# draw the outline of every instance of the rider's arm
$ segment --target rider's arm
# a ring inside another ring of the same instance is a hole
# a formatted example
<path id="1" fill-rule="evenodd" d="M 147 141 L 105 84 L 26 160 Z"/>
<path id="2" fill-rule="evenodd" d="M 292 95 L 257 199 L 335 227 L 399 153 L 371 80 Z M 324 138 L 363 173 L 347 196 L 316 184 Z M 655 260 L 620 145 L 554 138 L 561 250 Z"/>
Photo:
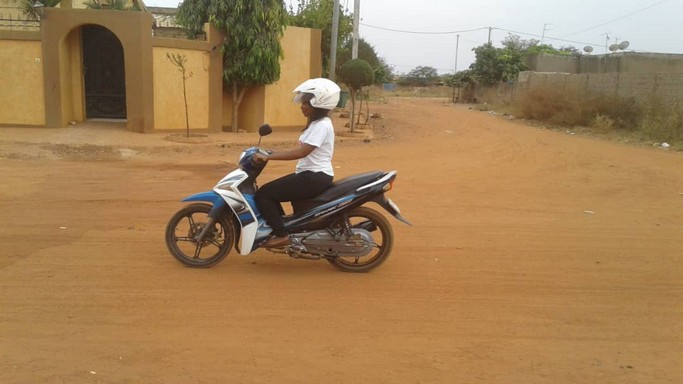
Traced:
<path id="1" fill-rule="evenodd" d="M 296 160 L 307 156 L 317 147 L 306 143 L 304 143 L 297 148 L 286 150 L 273 152 L 266 156 L 258 153 L 254 156 L 260 158 L 266 160 Z"/>

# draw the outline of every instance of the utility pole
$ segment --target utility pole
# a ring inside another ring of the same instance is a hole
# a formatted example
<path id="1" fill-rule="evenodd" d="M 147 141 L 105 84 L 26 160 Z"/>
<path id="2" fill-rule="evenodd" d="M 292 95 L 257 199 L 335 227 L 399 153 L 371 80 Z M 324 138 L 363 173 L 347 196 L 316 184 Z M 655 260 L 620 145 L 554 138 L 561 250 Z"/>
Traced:
<path id="1" fill-rule="evenodd" d="M 329 66 L 328 71 L 328 78 L 334 82 L 336 75 L 336 58 L 337 48 L 339 20 L 339 0 L 334 0 L 333 11 L 333 15 L 331 35 L 330 58 Z"/>
<path id="2" fill-rule="evenodd" d="M 457 72 L 458 55 L 459 45 L 459 34 L 457 34 L 456 37 L 456 46 L 455 59 L 454 72 L 454 76 Z"/>
<path id="3" fill-rule="evenodd" d="M 491 42 L 491 35 L 492 27 L 488 27 L 488 43 L 490 46 Z"/>
<path id="4" fill-rule="evenodd" d="M 453 77 L 453 91 L 452 102 L 454 103 L 457 101 L 455 91 L 456 93 L 455 77 L 457 73 L 458 49 L 459 51 L 459 34 L 457 34 L 456 37 L 456 46 L 455 61 Z M 459 94 L 459 89 L 458 92 Z"/>
<path id="5" fill-rule="evenodd" d="M 543 28 L 542 36 L 541 38 L 540 45 L 543 45 L 544 35 L 545 37 L 546 30 L 548 30 L 547 26 L 551 25 L 553 24 L 550 24 L 544 23 Z"/>
<path id="6" fill-rule="evenodd" d="M 358 46 L 359 32 L 360 4 L 360 0 L 354 0 L 354 8 L 353 31 L 353 36 L 352 55 L 352 59 L 358 58 Z"/>

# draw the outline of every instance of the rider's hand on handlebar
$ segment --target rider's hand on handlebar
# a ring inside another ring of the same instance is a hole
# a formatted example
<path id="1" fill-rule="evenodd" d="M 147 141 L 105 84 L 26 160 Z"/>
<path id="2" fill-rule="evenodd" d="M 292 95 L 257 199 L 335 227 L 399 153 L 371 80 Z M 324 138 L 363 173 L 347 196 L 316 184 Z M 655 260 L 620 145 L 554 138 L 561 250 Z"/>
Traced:
<path id="1" fill-rule="evenodd" d="M 268 155 L 258 152 L 253 155 L 253 161 L 258 164 L 260 163 L 264 163 L 268 161 Z"/>

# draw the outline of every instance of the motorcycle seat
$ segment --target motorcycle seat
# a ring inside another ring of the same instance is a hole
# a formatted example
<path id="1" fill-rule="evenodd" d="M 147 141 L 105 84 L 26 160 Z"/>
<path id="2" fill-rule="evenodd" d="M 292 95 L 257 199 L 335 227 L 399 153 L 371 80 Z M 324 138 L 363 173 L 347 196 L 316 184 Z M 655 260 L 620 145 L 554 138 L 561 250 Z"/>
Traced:
<path id="1" fill-rule="evenodd" d="M 322 204 L 332 201 L 344 195 L 349 193 L 365 184 L 375 181 L 382 177 L 385 173 L 381 171 L 372 171 L 364 173 L 350 176 L 333 182 L 324 192 L 310 199 L 293 201 L 291 203 L 294 211 L 294 215 L 297 215 Z"/>

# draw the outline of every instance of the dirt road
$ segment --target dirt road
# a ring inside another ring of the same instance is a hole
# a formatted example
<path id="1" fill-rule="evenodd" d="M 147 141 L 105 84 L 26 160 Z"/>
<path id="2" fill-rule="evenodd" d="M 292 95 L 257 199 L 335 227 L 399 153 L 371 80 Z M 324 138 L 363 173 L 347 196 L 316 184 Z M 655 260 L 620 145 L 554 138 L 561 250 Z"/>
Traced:
<path id="1" fill-rule="evenodd" d="M 383 266 L 369 274 L 342 274 L 324 262 L 293 260 L 261 251 L 245 258 L 234 253 L 213 269 L 188 269 L 170 257 L 162 241 L 165 224 L 185 196 L 209 188 L 230 166 L 243 146 L 253 143 L 254 135 L 216 134 L 205 144 L 183 144 L 164 140 L 165 134 L 139 135 L 106 125 L 57 129 L 0 129 L 0 202 L 3 220 L 0 230 L 0 383 L 640 383 L 682 383 L 683 371 L 683 154 L 650 147 L 638 147 L 535 128 L 515 121 L 434 100 L 399 99 L 373 106 L 385 118 L 374 121 L 377 138 L 370 143 L 339 138 L 335 155 L 337 178 L 374 169 L 398 169 L 398 180 L 390 194 L 414 227 L 390 219 L 397 237 L 393 254 Z M 263 173 L 262 183 L 294 168 L 294 163 L 274 163 Z M 294 134 L 276 133 L 265 140 L 266 146 L 294 141 Z"/>

